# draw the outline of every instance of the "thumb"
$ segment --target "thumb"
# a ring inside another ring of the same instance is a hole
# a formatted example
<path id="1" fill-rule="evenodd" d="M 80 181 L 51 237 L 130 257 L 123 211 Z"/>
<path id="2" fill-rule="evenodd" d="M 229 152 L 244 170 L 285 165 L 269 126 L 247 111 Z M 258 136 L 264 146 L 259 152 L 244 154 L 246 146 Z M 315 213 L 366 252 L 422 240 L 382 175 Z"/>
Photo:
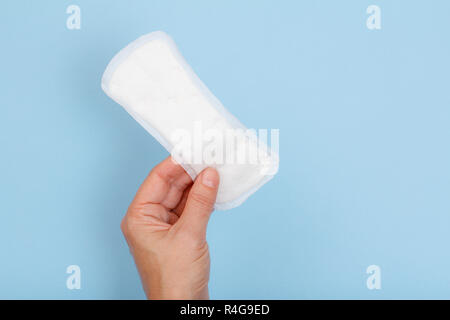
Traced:
<path id="1" fill-rule="evenodd" d="M 197 177 L 188 195 L 184 209 L 178 222 L 180 223 L 180 228 L 189 233 L 196 239 L 203 240 L 206 238 L 206 230 L 209 218 L 214 208 L 220 180 L 218 172 L 213 168 L 205 168 Z"/>

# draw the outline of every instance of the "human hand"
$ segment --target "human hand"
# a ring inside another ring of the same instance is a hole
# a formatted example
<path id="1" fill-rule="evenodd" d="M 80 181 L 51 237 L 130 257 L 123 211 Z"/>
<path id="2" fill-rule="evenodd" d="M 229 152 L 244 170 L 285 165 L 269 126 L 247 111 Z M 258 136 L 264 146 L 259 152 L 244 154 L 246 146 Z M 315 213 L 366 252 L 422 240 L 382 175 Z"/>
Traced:
<path id="1" fill-rule="evenodd" d="M 210 264 L 209 250 L 206 240 L 206 229 L 216 198 L 219 182 L 219 176 L 216 170 L 212 168 L 208 168 L 202 171 L 193 183 L 190 177 L 181 166 L 168 157 L 152 170 L 140 187 L 122 222 L 121 227 L 139 272 L 147 298 L 152 299 L 209 299 L 208 287 Z"/>

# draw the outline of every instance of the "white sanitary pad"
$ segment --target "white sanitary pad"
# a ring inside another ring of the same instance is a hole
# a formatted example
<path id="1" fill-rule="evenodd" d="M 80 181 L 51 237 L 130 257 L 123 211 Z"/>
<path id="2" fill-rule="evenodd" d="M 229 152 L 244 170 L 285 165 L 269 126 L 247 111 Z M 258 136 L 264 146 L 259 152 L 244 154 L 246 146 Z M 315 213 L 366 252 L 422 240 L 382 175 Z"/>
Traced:
<path id="1" fill-rule="evenodd" d="M 220 176 L 220 184 L 215 209 L 223 210 L 238 206 L 251 194 L 273 177 L 278 168 L 278 155 L 269 151 L 266 144 L 257 139 L 253 139 L 251 135 L 240 133 L 247 129 L 231 114 L 223 106 L 201 81 L 184 59 L 171 38 L 165 33 L 158 31 L 143 36 L 129 44 L 112 59 L 105 71 L 102 80 L 102 87 L 106 94 L 125 108 L 127 112 L 165 147 L 183 167 L 193 180 L 205 167 L 216 167 Z M 225 139 L 231 131 L 238 132 L 233 140 L 235 144 L 227 145 Z M 250 156 L 255 151 L 258 155 L 257 161 L 249 161 Z M 246 154 L 246 160 L 239 162 L 238 157 Z M 187 150 L 190 145 L 192 154 L 179 150 Z M 216 135 L 223 132 L 222 138 Z M 210 151 L 210 158 L 206 157 Z"/>

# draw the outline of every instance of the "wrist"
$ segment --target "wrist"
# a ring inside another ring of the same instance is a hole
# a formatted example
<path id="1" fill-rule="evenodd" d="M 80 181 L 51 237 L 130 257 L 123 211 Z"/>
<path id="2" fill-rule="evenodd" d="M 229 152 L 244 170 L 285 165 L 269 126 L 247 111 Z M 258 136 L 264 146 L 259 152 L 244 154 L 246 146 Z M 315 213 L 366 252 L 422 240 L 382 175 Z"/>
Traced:
<path id="1" fill-rule="evenodd" d="M 149 286 L 146 292 L 147 299 L 152 300 L 205 300 L 209 299 L 209 294 L 208 285 L 198 289 L 187 288 L 168 285 L 162 284 L 158 286 Z"/>

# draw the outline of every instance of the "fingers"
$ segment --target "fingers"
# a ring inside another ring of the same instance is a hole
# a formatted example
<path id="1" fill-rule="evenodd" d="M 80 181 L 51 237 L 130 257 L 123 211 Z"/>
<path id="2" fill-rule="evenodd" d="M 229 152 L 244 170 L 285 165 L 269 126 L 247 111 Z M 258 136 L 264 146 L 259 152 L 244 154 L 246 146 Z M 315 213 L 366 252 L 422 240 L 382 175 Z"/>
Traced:
<path id="1" fill-rule="evenodd" d="M 214 208 L 214 202 L 215 204 L 219 183 L 219 175 L 215 169 L 211 168 L 204 169 L 196 179 L 187 197 L 184 209 L 178 221 L 180 229 L 191 234 L 195 239 L 204 240 L 206 237 L 206 230 L 209 218 Z"/>
<path id="2" fill-rule="evenodd" d="M 183 192 L 192 182 L 190 177 L 181 166 L 175 163 L 170 156 L 169 156 L 152 170 L 140 187 L 134 199 L 132 204 L 137 205 L 141 205 L 149 203 L 160 204 L 167 208 L 171 209 L 175 207 L 181 199 Z"/>
<path id="3" fill-rule="evenodd" d="M 189 193 L 192 187 L 192 183 L 191 185 L 187 187 L 184 191 L 182 196 L 179 202 L 176 206 L 172 211 L 172 212 L 178 216 L 180 216 L 182 213 L 185 207 Z"/>

